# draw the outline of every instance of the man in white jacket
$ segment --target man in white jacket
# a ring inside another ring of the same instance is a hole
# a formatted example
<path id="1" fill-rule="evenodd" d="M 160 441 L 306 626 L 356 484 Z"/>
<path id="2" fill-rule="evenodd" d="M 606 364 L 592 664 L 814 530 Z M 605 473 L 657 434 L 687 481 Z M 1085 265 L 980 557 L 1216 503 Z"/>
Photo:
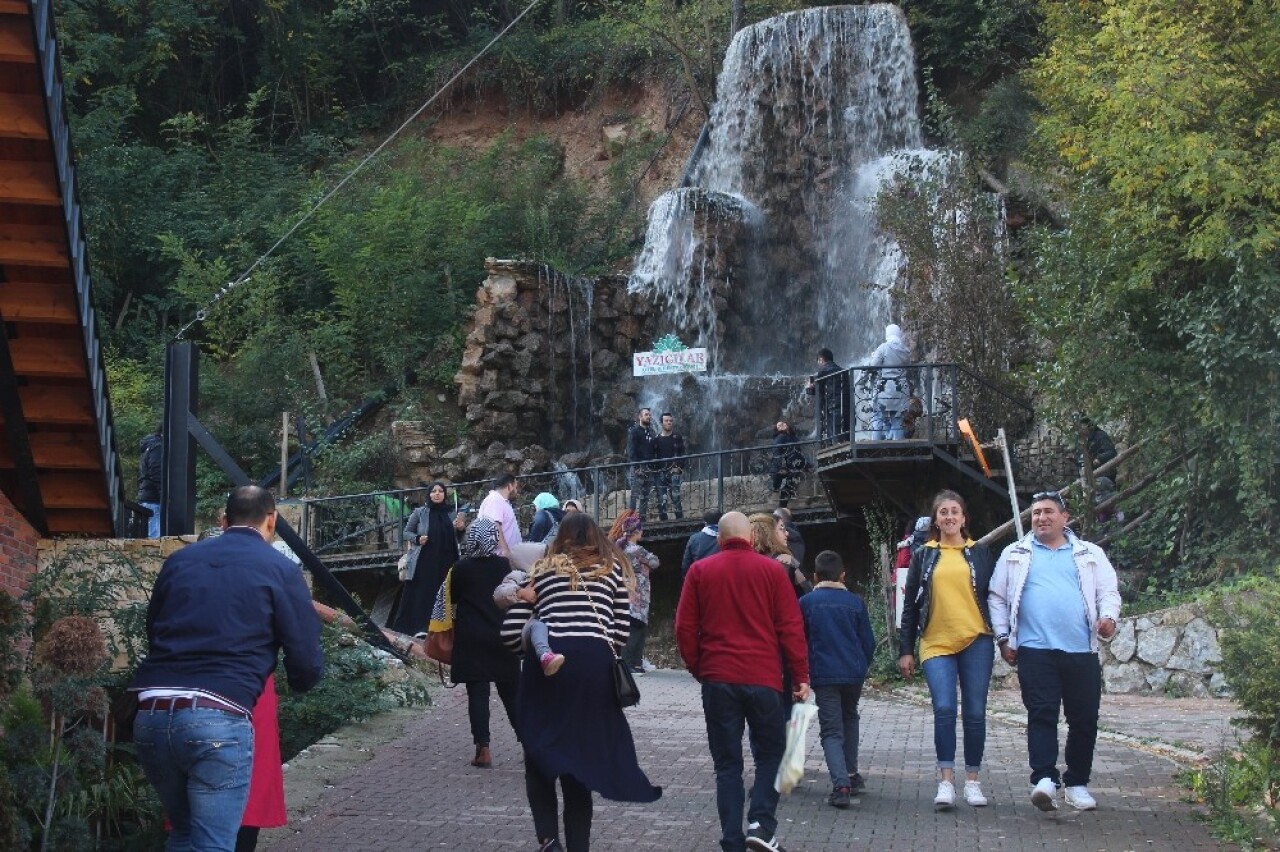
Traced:
<path id="1" fill-rule="evenodd" d="M 1057 788 L 1062 785 L 1066 802 L 1081 810 L 1095 810 L 1096 802 L 1088 790 L 1097 733 L 1102 682 L 1097 640 L 1108 640 L 1115 634 L 1120 602 L 1115 571 L 1102 549 L 1077 537 L 1067 527 L 1070 517 L 1064 498 L 1056 491 L 1033 494 L 1032 532 L 1005 549 L 997 561 L 989 592 L 990 618 L 1003 659 L 1018 670 L 1022 698 L 1028 714 L 1027 734 L 1033 805 L 1046 812 L 1057 809 Z M 1066 772 L 1059 776 L 1057 727 L 1060 707 L 1069 727 L 1065 750 Z"/>

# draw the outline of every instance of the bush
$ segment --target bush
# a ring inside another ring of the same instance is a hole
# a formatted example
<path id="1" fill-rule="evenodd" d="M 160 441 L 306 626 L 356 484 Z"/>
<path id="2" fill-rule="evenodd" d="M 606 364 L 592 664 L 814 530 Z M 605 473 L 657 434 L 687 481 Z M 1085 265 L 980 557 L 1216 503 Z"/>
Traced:
<path id="1" fill-rule="evenodd" d="M 288 761 L 305 748 L 348 723 L 363 720 L 395 707 L 429 704 L 430 700 L 425 685 L 409 680 L 399 689 L 384 683 L 383 677 L 388 668 L 387 659 L 371 647 L 331 624 L 325 628 L 322 637 L 326 668 L 325 677 L 315 688 L 303 694 L 288 690 L 286 674 L 282 666 L 277 670 L 276 679 L 279 696 L 279 722 L 282 760 Z"/>
<path id="2" fill-rule="evenodd" d="M 1280 656 L 1272 652 L 1280 645 L 1280 581 L 1273 577 L 1257 580 L 1223 593 L 1218 604 L 1213 607 L 1221 625 L 1222 671 L 1244 713 L 1240 722 L 1274 751 L 1280 750 Z"/>

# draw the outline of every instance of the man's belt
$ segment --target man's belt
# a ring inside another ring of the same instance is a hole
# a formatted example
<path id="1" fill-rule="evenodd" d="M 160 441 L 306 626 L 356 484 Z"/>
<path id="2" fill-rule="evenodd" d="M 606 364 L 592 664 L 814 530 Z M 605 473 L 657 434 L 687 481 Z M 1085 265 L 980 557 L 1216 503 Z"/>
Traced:
<path id="1" fill-rule="evenodd" d="M 193 697 L 157 697 L 140 700 L 138 704 L 139 711 L 173 711 L 187 709 L 212 709 L 246 718 L 251 715 L 240 707 L 218 699 L 204 696 Z"/>

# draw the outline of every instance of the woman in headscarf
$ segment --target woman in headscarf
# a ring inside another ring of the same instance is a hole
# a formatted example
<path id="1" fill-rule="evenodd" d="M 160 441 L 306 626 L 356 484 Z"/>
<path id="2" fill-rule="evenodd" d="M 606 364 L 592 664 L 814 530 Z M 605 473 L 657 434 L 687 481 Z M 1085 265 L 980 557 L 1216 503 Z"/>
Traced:
<path id="1" fill-rule="evenodd" d="M 521 602 L 511 607 L 503 624 L 503 638 L 513 651 L 518 651 L 524 622 L 535 616 L 547 623 L 552 645 L 566 657 L 556 677 L 545 677 L 532 650 L 527 650 L 519 688 L 518 733 L 524 746 L 526 790 L 541 852 L 588 852 L 590 841 L 593 791 L 613 801 L 652 802 L 661 796 L 638 765 L 633 737 L 615 691 L 612 674 L 617 653 L 627 639 L 630 624 L 629 569 L 626 558 L 587 514 L 579 512 L 566 515 L 546 557 L 534 565 L 532 572 L 536 603 Z M 564 848 L 560 844 L 559 809 L 555 782 L 558 778 L 564 797 Z"/>
<path id="2" fill-rule="evenodd" d="M 388 625 L 389 629 L 412 636 L 426 631 L 437 593 L 448 571 L 459 558 L 458 540 L 464 524 L 448 504 L 446 485 L 437 481 L 429 487 L 426 502 L 411 514 L 404 528 L 402 539 L 409 544 L 408 563 L 414 567 L 412 578 L 403 583 L 396 613 Z"/>
<path id="3" fill-rule="evenodd" d="M 541 492 L 534 497 L 533 502 L 536 512 L 532 520 L 527 542 L 548 543 L 554 538 L 564 514 L 559 500 L 552 494 L 548 492 Z"/>
<path id="4" fill-rule="evenodd" d="M 501 635 L 503 613 L 493 600 L 494 590 L 510 570 L 509 560 L 497 554 L 500 529 L 494 522 L 485 518 L 478 518 L 468 527 L 463 547 L 463 556 L 454 567 L 449 580 L 451 598 L 456 608 L 451 673 L 452 682 L 465 684 L 468 698 L 468 713 L 475 749 L 472 766 L 491 767 L 490 730 L 490 684 L 496 685 L 499 697 L 514 728 L 516 721 L 516 699 L 519 670 L 517 661 L 503 645 Z"/>

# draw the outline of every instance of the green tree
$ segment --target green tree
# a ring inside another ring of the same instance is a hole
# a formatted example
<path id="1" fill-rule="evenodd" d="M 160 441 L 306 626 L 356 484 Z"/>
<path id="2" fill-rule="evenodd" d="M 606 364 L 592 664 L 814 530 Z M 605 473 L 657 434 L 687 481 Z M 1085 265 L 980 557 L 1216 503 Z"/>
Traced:
<path id="1" fill-rule="evenodd" d="M 1280 488 L 1280 410 L 1275 391 L 1280 375 L 1280 315 L 1274 305 L 1280 224 L 1280 147 L 1275 140 L 1280 107 L 1280 6 L 1273 3 L 1140 1 L 1130 2 L 1043 3 L 1048 48 L 1027 77 L 1043 109 L 1037 125 L 1041 178 L 1067 216 L 1063 230 L 1036 235 L 1020 280 L 1023 303 L 1035 328 L 1053 347 L 1053 355 L 1037 364 L 1036 377 L 1063 412 L 1081 408 L 1123 424 L 1131 436 L 1166 435 L 1155 455 L 1196 453 L 1175 487 L 1156 491 L 1156 514 L 1181 519 L 1175 530 L 1157 530 L 1156 536 L 1176 540 L 1179 556 L 1270 546 Z"/>

